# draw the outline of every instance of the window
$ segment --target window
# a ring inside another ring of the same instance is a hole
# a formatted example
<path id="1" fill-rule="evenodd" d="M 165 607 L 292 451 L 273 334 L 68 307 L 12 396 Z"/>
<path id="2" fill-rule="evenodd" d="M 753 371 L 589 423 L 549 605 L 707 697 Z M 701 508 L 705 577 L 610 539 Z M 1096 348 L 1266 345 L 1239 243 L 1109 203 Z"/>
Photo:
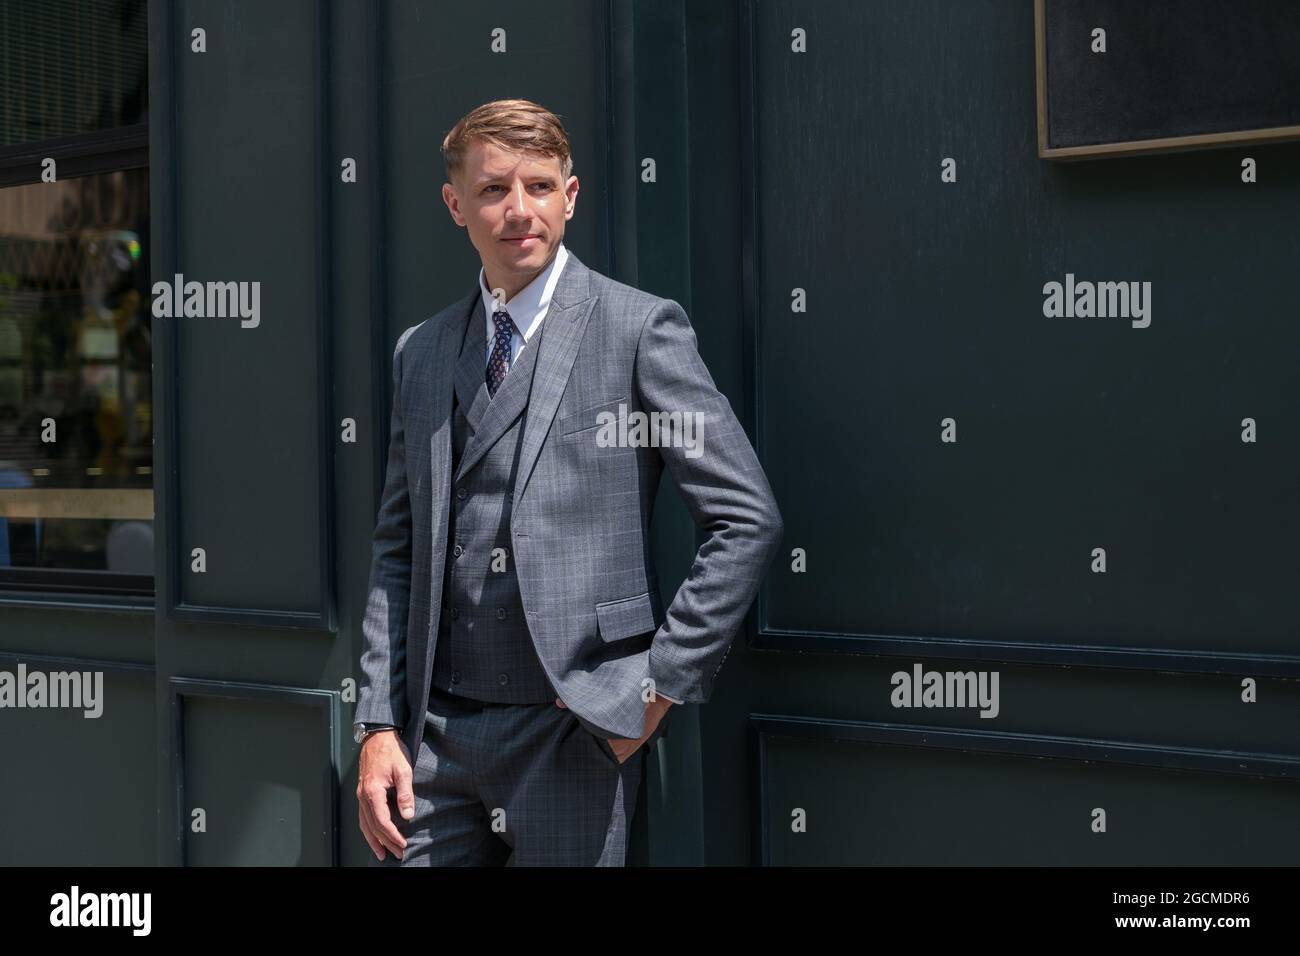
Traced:
<path id="1" fill-rule="evenodd" d="M 0 589 L 148 595 L 153 592 L 152 378 L 147 147 L 146 0 L 0 0 Z"/>

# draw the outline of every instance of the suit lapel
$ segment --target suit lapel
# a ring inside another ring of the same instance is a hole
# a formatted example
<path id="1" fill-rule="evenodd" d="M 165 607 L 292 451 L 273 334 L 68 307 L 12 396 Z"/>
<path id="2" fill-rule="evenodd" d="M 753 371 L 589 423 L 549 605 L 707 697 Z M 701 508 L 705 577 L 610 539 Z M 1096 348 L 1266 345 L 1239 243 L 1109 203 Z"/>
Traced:
<path id="1" fill-rule="evenodd" d="M 456 357 L 464 355 L 463 345 L 472 319 L 482 317 L 481 293 L 476 282 L 474 292 L 457 303 L 452 312 L 452 318 L 441 325 L 432 356 L 431 383 L 430 487 L 434 504 L 432 516 L 434 528 L 445 532 L 445 507 L 450 484 L 449 478 L 452 458 L 453 391 L 463 387 Z"/>
<path id="2" fill-rule="evenodd" d="M 569 256 L 553 294 L 547 315 L 543 322 L 545 342 L 537 358 L 526 415 L 521 455 L 515 483 L 512 507 L 518 506 L 567 384 L 588 321 L 598 300 L 591 292 L 590 270 L 569 250 Z"/>
<path id="3" fill-rule="evenodd" d="M 473 293 L 458 301 L 450 310 L 450 317 L 438 326 L 427 362 L 431 400 L 428 494 L 430 502 L 429 522 L 435 544 L 446 541 L 451 483 L 448 479 L 452 461 L 453 395 L 457 358 L 460 354 L 470 318 L 475 314 L 475 303 L 479 302 L 477 312 L 481 318 L 482 311 L 480 290 L 476 281 Z M 441 593 L 447 556 L 445 547 L 433 546 L 430 553 L 429 601 L 431 610 L 430 636 L 436 635 L 440 620 Z M 420 672 L 423 687 L 428 688 L 434 662 L 433 643 L 421 641 L 415 645 L 412 659 L 408 664 L 413 673 Z"/>
<path id="4" fill-rule="evenodd" d="M 455 394 L 469 425 L 471 434 L 476 431 L 491 399 L 487 392 L 485 371 L 486 367 L 486 344 L 485 315 L 481 294 L 475 296 L 468 319 L 469 325 L 462 337 L 457 338 L 456 343 L 464 342 L 455 370 Z"/>

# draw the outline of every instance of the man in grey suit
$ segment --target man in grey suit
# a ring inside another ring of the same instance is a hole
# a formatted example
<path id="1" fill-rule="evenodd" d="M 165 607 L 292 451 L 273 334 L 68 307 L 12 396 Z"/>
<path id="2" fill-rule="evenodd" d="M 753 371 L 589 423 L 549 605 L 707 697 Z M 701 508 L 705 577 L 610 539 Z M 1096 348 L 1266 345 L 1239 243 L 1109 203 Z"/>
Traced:
<path id="1" fill-rule="evenodd" d="M 781 540 L 782 520 L 752 445 L 698 354 L 693 330 L 681 305 L 614 281 L 584 265 L 561 241 L 578 196 L 566 132 L 555 115 L 527 100 L 502 100 L 480 106 L 460 121 L 444 139 L 444 202 L 481 257 L 479 281 L 465 297 L 400 335 L 393 357 L 394 392 L 386 476 L 374 537 L 355 736 L 362 742 L 357 793 L 361 830 L 380 865 L 623 865 L 645 746 L 661 735 L 669 706 L 709 701 L 718 671 Z M 705 539 L 672 602 L 663 610 L 649 539 L 652 509 L 665 464 Z"/>

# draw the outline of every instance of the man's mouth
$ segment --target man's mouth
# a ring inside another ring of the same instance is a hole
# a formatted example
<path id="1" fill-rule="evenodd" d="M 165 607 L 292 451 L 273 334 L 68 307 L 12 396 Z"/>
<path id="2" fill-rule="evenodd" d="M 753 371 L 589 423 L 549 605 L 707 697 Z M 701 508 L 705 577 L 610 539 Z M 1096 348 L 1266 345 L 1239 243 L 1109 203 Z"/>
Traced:
<path id="1" fill-rule="evenodd" d="M 517 237 L 505 237 L 503 241 L 522 246 L 531 242 L 539 241 L 540 237 L 535 234 L 529 234 L 529 235 Z"/>

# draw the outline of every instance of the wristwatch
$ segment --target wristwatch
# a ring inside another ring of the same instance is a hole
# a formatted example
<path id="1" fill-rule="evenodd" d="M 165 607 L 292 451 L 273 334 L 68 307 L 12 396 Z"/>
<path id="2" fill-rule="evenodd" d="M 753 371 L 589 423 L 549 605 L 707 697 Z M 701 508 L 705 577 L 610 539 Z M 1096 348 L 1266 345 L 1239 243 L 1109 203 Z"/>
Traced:
<path id="1" fill-rule="evenodd" d="M 354 740 L 357 744 L 361 744 L 371 734 L 384 730 L 396 730 L 395 725 L 379 723 L 356 722 L 354 725 Z"/>

